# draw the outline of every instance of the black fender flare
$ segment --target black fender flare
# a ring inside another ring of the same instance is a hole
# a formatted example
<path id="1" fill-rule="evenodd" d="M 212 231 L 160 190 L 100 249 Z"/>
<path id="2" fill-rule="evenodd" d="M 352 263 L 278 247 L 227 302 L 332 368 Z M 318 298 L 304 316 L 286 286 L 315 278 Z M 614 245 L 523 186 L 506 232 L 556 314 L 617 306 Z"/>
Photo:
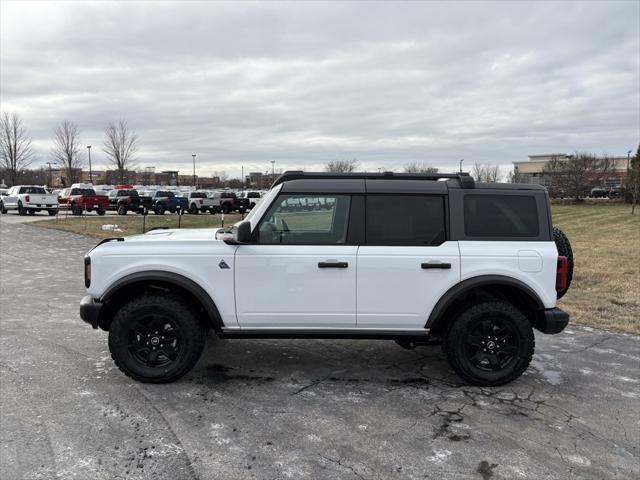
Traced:
<path id="1" fill-rule="evenodd" d="M 123 288 L 134 283 L 151 282 L 157 281 L 167 284 L 172 284 L 187 290 L 200 304 L 204 310 L 213 329 L 217 332 L 221 331 L 224 323 L 215 303 L 209 294 L 198 284 L 194 281 L 182 275 L 170 272 L 159 270 L 149 270 L 135 273 L 125 276 L 113 283 L 100 298 L 101 302 L 106 303 L 119 291 Z"/>
<path id="2" fill-rule="evenodd" d="M 515 288 L 528 296 L 535 304 L 538 309 L 542 310 L 545 308 L 543 303 L 537 293 L 527 285 L 521 281 L 511 277 L 500 275 L 482 275 L 465 280 L 453 286 L 441 297 L 432 310 L 426 323 L 425 328 L 432 329 L 439 324 L 444 313 L 453 303 L 456 299 L 475 288 L 486 286 L 506 286 Z"/>

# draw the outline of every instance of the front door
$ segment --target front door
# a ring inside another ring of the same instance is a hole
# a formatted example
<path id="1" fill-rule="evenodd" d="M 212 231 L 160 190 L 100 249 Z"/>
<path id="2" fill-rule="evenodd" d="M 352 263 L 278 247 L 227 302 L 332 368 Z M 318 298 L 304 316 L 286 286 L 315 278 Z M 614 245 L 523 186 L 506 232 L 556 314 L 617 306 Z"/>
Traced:
<path id="1" fill-rule="evenodd" d="M 354 328 L 356 324 L 356 263 L 357 245 L 347 245 L 347 235 L 351 197 L 343 194 L 303 195 L 281 193 L 254 231 L 256 243 L 239 246 L 236 252 L 235 267 L 236 310 L 239 325 L 244 328 L 275 328 L 308 329 L 328 327 L 335 328 Z"/>
<path id="2" fill-rule="evenodd" d="M 426 323 L 428 316 L 438 300 L 446 291 L 460 281 L 460 258 L 458 242 L 447 241 L 445 221 L 445 197 L 438 195 L 371 195 L 367 196 L 366 213 L 366 236 L 365 245 L 361 246 L 358 252 L 357 293 L 357 328 L 402 329 L 423 329 Z"/>

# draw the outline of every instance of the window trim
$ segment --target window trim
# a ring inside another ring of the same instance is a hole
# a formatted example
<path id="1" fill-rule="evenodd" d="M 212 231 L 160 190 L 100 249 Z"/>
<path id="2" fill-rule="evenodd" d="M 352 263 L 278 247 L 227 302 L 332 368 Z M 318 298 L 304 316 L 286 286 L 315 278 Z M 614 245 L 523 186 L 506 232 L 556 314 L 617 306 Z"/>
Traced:
<path id="1" fill-rule="evenodd" d="M 432 193 L 428 192 L 422 193 L 372 193 L 365 194 L 364 211 L 364 227 L 363 246 L 390 247 L 406 247 L 429 248 L 438 247 L 450 240 L 449 223 L 449 208 L 448 195 L 443 193 Z M 432 197 L 430 198 L 436 197 L 441 199 L 443 207 L 443 223 L 445 235 L 443 241 L 439 243 L 426 245 L 406 244 L 370 243 L 367 237 L 367 212 L 368 198 L 373 196 L 378 197 Z"/>

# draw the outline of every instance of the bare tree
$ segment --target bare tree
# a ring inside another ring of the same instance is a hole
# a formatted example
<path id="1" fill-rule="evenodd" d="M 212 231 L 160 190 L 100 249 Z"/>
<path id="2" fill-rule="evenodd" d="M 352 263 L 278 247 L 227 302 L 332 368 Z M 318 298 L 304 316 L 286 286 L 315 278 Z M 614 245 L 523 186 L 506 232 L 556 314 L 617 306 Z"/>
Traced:
<path id="1" fill-rule="evenodd" d="M 438 173 L 438 168 L 431 166 L 424 162 L 409 162 L 404 167 L 404 172 L 409 173 L 432 174 Z"/>
<path id="2" fill-rule="evenodd" d="M 103 149 L 108 158 L 109 162 L 113 165 L 118 174 L 121 183 L 124 183 L 126 172 L 133 169 L 134 157 L 138 147 L 138 137 L 134 131 L 130 130 L 125 120 L 120 120 L 117 124 L 111 123 L 106 127 L 105 132 L 106 138 Z"/>
<path id="3" fill-rule="evenodd" d="M 626 176 L 625 187 L 631 199 L 632 207 L 631 213 L 633 216 L 637 204 L 640 199 L 640 144 L 639 146 L 636 155 L 631 159 L 629 168 Z"/>
<path id="4" fill-rule="evenodd" d="M 601 183 L 606 176 L 611 171 L 613 164 L 613 159 L 607 155 L 600 157 L 594 154 L 583 152 L 576 152 L 572 155 L 564 156 L 555 156 L 548 162 L 543 171 L 552 195 L 557 196 L 567 196 L 578 200 L 588 192 L 591 186 Z"/>
<path id="5" fill-rule="evenodd" d="M 493 183 L 498 182 L 501 176 L 500 169 L 498 165 L 486 164 L 480 164 L 476 162 L 473 167 L 471 174 L 476 181 L 480 182 Z"/>
<path id="6" fill-rule="evenodd" d="M 65 119 L 55 128 L 54 133 L 53 146 L 51 151 L 51 155 L 55 164 L 61 169 L 65 171 L 66 179 L 70 185 L 81 180 L 81 175 L 83 163 L 82 155 L 83 149 L 80 140 L 80 132 L 78 126 L 74 123 Z"/>
<path id="7" fill-rule="evenodd" d="M 354 172 L 358 166 L 358 162 L 354 159 L 350 160 L 344 160 L 330 161 L 325 165 L 325 169 L 327 172 L 344 173 Z"/>
<path id="8" fill-rule="evenodd" d="M 517 167 L 514 167 L 514 169 L 508 173 L 507 180 L 510 183 L 523 183 L 524 178 Z"/>
<path id="9" fill-rule="evenodd" d="M 8 173 L 12 186 L 16 183 L 19 171 L 28 167 L 31 163 L 33 156 L 33 152 L 31 148 L 32 141 L 28 133 L 21 117 L 16 113 L 3 112 L 0 118 L 0 166 Z"/>

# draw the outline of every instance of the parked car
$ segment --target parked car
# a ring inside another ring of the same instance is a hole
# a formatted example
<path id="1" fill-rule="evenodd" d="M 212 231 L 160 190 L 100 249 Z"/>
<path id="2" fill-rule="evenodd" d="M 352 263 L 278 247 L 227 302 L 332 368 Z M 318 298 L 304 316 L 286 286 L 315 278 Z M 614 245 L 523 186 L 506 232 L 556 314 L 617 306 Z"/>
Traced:
<path id="1" fill-rule="evenodd" d="M 152 206 L 151 208 L 156 214 L 161 215 L 168 211 L 171 213 L 175 213 L 179 210 L 184 211 L 188 209 L 188 202 L 186 198 L 182 197 L 177 197 L 174 192 L 166 190 L 157 190 L 153 191 L 144 192 L 151 198 Z"/>
<path id="2" fill-rule="evenodd" d="M 152 201 L 150 197 L 146 196 L 140 196 L 137 190 L 133 189 L 132 185 L 119 185 L 110 191 L 108 196 L 109 200 L 109 210 L 116 211 L 120 215 L 126 215 L 128 211 L 133 211 L 140 214 L 147 214 L 152 206 Z"/>
<path id="3" fill-rule="evenodd" d="M 234 192 L 230 191 L 226 191 L 215 191 L 211 196 L 214 202 L 213 208 L 217 211 L 228 214 L 236 211 L 243 213 L 249 210 L 250 203 L 248 198 L 238 198 Z"/>
<path id="4" fill-rule="evenodd" d="M 603 198 L 608 196 L 608 191 L 606 188 L 602 187 L 593 187 L 590 192 L 590 196 L 593 198 Z"/>
<path id="5" fill-rule="evenodd" d="M 107 196 L 103 195 L 98 195 L 90 184 L 75 184 L 70 188 L 63 189 L 58 195 L 59 209 L 69 209 L 75 215 L 81 215 L 83 211 L 90 212 L 94 210 L 100 215 L 104 215 L 109 206 L 109 200 Z"/>
<path id="6" fill-rule="evenodd" d="M 80 317 L 94 327 L 109 331 L 109 348 L 115 363 L 125 374 L 138 381 L 155 383 L 172 382 L 187 373 L 201 357 L 208 329 L 224 339 L 269 338 L 392 339 L 405 349 L 440 342 L 452 369 L 469 385 L 498 386 L 516 379 L 528 368 L 534 353 L 534 328 L 547 335 L 562 332 L 570 317 L 555 304 L 570 288 L 574 261 L 568 238 L 552 225 L 548 192 L 538 185 L 477 183 L 467 174 L 391 174 L 365 173 L 343 174 L 286 172 L 276 181 L 271 191 L 246 219 L 225 230 L 161 230 L 100 243 L 84 257 L 87 294 L 80 303 Z M 327 209 L 290 211 L 286 207 L 291 199 L 302 205 L 325 205 Z"/>
<path id="7" fill-rule="evenodd" d="M 6 213 L 10 210 L 17 210 L 19 215 L 34 214 L 42 210 L 47 211 L 50 216 L 54 216 L 58 211 L 58 203 L 57 196 L 46 193 L 45 187 L 39 186 L 18 185 L 10 188 L 7 193 L 0 201 L 0 213 Z"/>
<path id="8" fill-rule="evenodd" d="M 208 198 L 207 193 L 202 191 L 192 191 L 187 194 L 188 211 L 190 214 L 194 214 L 209 212 L 212 214 L 217 213 L 220 209 L 215 207 L 219 206 L 214 199 Z"/>
<path id="9" fill-rule="evenodd" d="M 245 198 L 249 200 L 249 204 L 248 209 L 252 209 L 259 203 L 262 196 L 261 192 L 257 191 L 242 191 L 237 194 L 237 198 Z"/>

